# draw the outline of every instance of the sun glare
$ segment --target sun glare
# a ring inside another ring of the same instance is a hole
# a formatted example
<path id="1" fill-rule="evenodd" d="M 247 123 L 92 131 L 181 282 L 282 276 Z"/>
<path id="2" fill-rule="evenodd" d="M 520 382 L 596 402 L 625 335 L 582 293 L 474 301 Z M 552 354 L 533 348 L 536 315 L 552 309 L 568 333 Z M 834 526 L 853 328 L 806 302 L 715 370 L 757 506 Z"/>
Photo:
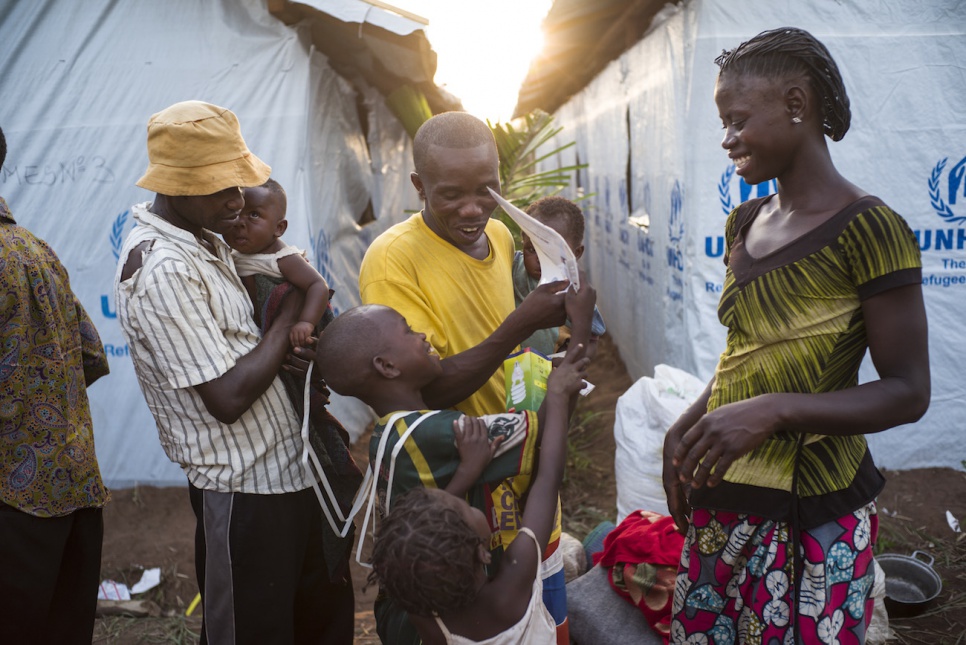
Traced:
<path id="1" fill-rule="evenodd" d="M 511 118 L 521 84 L 526 76 L 530 63 L 543 47 L 543 35 L 539 25 L 551 6 L 551 0 L 391 0 L 390 4 L 428 18 L 427 36 L 438 57 L 436 83 L 460 99 L 465 109 L 479 118 L 505 122 Z"/>

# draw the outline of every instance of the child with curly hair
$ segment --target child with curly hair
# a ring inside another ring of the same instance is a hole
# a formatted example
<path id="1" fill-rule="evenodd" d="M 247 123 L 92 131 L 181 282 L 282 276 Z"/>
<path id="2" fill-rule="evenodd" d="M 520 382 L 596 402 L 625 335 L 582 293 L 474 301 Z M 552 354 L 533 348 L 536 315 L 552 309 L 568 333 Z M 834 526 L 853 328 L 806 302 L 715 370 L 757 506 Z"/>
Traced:
<path id="1" fill-rule="evenodd" d="M 394 510 L 403 494 L 415 488 L 437 488 L 459 497 L 476 509 L 484 561 L 495 568 L 504 554 L 497 508 L 493 505 L 491 489 L 509 477 L 533 474 L 537 453 L 546 450 L 545 430 L 562 424 L 565 432 L 574 396 L 564 397 L 562 413 L 558 393 L 548 396 L 539 412 L 492 413 L 479 418 L 469 418 L 456 410 L 428 410 L 421 391 L 445 375 L 444 363 L 422 333 L 414 332 L 403 317 L 393 309 L 378 305 L 365 305 L 345 311 L 329 325 L 319 339 L 316 355 L 325 358 L 316 363 L 330 389 L 340 394 L 358 397 L 379 415 L 370 443 L 370 466 L 376 480 L 362 528 Z M 397 644 L 420 643 L 420 632 L 435 629 L 424 625 L 418 630 L 401 605 L 407 601 L 382 584 L 375 605 L 377 629 L 382 641 Z M 584 282 L 579 292 L 567 291 L 564 307 L 574 324 L 572 344 L 587 347 L 596 295 L 592 287 Z M 563 387 L 566 374 L 576 371 L 582 375 L 586 362 L 572 357 L 567 367 L 554 380 Z M 538 539 L 546 546 L 549 532 Z M 556 508 L 556 487 L 551 497 Z"/>
<path id="2" fill-rule="evenodd" d="M 527 214 L 559 233 L 569 245 L 576 259 L 580 260 L 584 252 L 585 218 L 579 206 L 568 199 L 558 196 L 548 196 L 539 199 L 529 205 L 526 210 Z M 520 306 L 523 301 L 540 283 L 542 273 L 539 259 L 533 243 L 526 233 L 521 233 L 522 249 L 514 253 L 512 271 L 515 305 Z M 570 327 L 568 323 L 562 327 L 554 327 L 538 330 L 521 344 L 522 349 L 528 347 L 548 356 L 564 349 L 569 342 Z M 593 359 L 598 338 L 607 331 L 603 318 L 595 306 L 591 329 L 591 343 L 587 349 L 587 355 Z"/>
<path id="3" fill-rule="evenodd" d="M 496 573 L 489 577 L 485 567 L 491 563 L 489 544 L 491 529 L 483 513 L 461 498 L 437 489 L 414 487 L 394 505 L 379 530 L 373 552 L 373 576 L 409 615 L 424 643 L 556 644 L 556 623 L 542 601 L 542 579 L 537 573 L 552 530 L 557 497 L 564 470 L 570 399 L 582 388 L 585 367 L 589 359 L 583 358 L 584 345 L 576 345 L 550 374 L 547 385 L 545 424 L 541 432 L 539 463 L 522 516 L 522 527 L 516 539 L 509 546 Z"/>

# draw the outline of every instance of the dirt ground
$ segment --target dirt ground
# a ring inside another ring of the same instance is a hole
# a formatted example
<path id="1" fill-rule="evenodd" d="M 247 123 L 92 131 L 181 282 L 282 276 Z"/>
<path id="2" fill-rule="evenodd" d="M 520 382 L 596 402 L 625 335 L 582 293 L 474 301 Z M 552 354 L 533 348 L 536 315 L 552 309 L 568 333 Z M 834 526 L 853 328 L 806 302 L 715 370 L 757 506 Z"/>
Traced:
<path id="1" fill-rule="evenodd" d="M 161 585 L 135 598 L 154 608 L 159 615 L 147 617 L 105 616 L 98 619 L 93 642 L 126 645 L 141 643 L 197 643 L 201 608 L 185 618 L 185 613 L 197 593 L 193 564 L 193 533 L 195 524 L 186 489 L 142 487 L 113 491 L 113 500 L 105 510 L 105 530 L 101 577 L 134 585 L 144 568 L 161 567 Z M 966 472 L 962 469 L 926 469 L 886 472 L 888 484 L 879 499 L 880 519 L 879 552 L 910 554 L 919 549 L 935 556 L 934 567 L 943 579 L 943 590 L 936 604 L 924 614 L 910 618 L 890 620 L 896 643 L 940 645 L 966 643 L 966 533 L 953 534 L 944 516 L 947 509 L 966 526 Z M 579 403 L 571 433 L 568 472 L 562 493 L 565 530 L 581 540 L 601 521 L 616 519 L 613 426 L 616 400 L 632 384 L 616 347 L 605 337 L 589 374 L 597 389 Z M 353 574 L 356 592 L 356 644 L 378 643 L 371 611 L 375 589 L 362 590 L 367 571 L 354 565 Z M 354 449 L 357 459 L 364 464 L 366 437 Z"/>

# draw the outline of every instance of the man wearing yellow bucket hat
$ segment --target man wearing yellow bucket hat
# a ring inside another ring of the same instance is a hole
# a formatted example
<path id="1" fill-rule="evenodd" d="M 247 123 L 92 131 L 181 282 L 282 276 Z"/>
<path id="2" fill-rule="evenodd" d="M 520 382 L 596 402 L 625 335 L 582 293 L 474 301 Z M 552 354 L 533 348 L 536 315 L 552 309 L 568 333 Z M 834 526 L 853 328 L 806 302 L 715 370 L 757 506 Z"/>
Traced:
<path id="1" fill-rule="evenodd" d="M 262 338 L 253 320 L 251 303 L 234 268 L 229 247 L 218 236 L 244 208 L 242 188 L 263 185 L 272 170 L 248 150 L 235 115 L 228 109 L 198 101 L 179 102 L 152 116 L 148 123 L 148 169 L 136 184 L 156 193 L 155 200 L 131 207 L 137 224 L 123 245 L 115 281 L 118 314 L 142 391 L 156 421 L 161 443 L 169 458 L 184 469 L 196 518 L 196 571 L 204 609 L 202 643 L 351 643 L 353 638 L 353 594 L 345 557 L 340 567 L 327 566 L 323 546 L 324 521 L 312 487 L 312 476 L 301 460 L 300 422 L 277 375 L 289 349 L 289 330 L 298 319 L 301 297 L 287 297 L 281 314 Z"/>

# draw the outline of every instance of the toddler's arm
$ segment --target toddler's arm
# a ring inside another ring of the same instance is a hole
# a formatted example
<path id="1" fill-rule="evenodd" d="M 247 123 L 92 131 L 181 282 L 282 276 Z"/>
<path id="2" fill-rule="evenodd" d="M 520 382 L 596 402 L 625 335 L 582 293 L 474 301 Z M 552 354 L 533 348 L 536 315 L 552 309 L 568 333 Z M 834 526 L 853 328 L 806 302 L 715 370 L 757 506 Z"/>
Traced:
<path id="1" fill-rule="evenodd" d="M 546 549 L 553 527 L 559 491 L 563 476 L 567 452 L 567 433 L 569 426 L 569 401 L 582 389 L 588 361 L 583 355 L 583 345 L 574 345 L 557 368 L 553 369 L 548 379 L 545 402 L 546 410 L 546 425 L 540 430 L 541 442 L 537 472 L 532 481 L 520 524 L 532 531 L 541 550 Z M 518 536 L 508 547 L 493 583 L 499 585 L 499 595 L 519 594 L 519 589 L 528 589 L 538 574 L 539 558 L 529 538 Z"/>
<path id="2" fill-rule="evenodd" d="M 559 489 L 562 480 L 567 451 L 567 434 L 569 429 L 570 403 L 583 386 L 589 360 L 584 356 L 584 345 L 573 345 L 560 365 L 552 370 L 548 378 L 545 402 L 545 424 L 540 430 L 541 435 L 538 467 L 527 495 L 528 502 L 521 518 L 522 525 L 531 528 L 542 548 L 546 548 L 552 529 Z"/>
<path id="3" fill-rule="evenodd" d="M 290 336 L 291 345 L 298 347 L 307 344 L 308 340 L 313 334 L 316 326 L 322 318 L 329 303 L 329 286 L 321 274 L 304 258 L 298 254 L 292 254 L 279 259 L 278 266 L 285 279 L 305 294 L 304 304 L 299 317 L 299 322 L 293 326 Z"/>
<path id="4" fill-rule="evenodd" d="M 569 340 L 569 347 L 573 347 L 578 344 L 583 345 L 586 352 L 592 337 L 591 331 L 596 299 L 596 292 L 588 282 L 585 275 L 581 272 L 580 281 L 582 285 L 580 291 L 576 292 L 569 288 L 565 297 L 565 309 L 571 324 L 571 336 Z"/>
<path id="5" fill-rule="evenodd" d="M 577 351 L 577 347 L 581 348 L 579 358 L 584 359 L 588 362 L 596 351 L 596 341 L 593 342 L 593 350 L 590 349 L 591 344 L 591 325 L 596 299 L 596 292 L 586 280 L 585 276 L 581 273 L 581 281 L 582 287 L 578 293 L 568 288 L 565 298 L 565 308 L 573 326 L 571 330 L 572 334 L 568 342 L 567 357 Z M 539 423 L 541 430 L 541 443 L 546 420 L 549 418 L 547 412 L 550 402 L 545 398 L 538 413 Z M 577 396 L 571 396 L 568 403 L 568 421 L 576 405 Z"/>

